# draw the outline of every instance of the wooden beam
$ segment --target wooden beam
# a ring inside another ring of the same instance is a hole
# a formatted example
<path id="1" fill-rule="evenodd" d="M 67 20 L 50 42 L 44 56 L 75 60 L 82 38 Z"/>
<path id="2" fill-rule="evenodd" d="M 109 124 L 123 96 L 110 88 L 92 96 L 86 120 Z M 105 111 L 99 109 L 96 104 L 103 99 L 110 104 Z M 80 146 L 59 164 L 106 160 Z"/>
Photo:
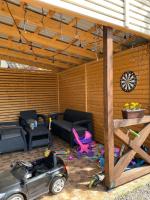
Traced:
<path id="1" fill-rule="evenodd" d="M 79 19 L 77 18 L 73 18 L 69 24 L 70 28 L 72 26 L 75 26 Z M 78 30 L 79 30 L 79 29 L 78 28 Z M 93 38 L 92 37 L 92 39 L 93 39 Z"/>
<path id="2" fill-rule="evenodd" d="M 82 7 L 71 4 L 71 1 L 67 3 L 63 1 L 59 0 L 54 0 L 56 1 L 50 0 L 19 0 L 22 2 L 26 2 L 26 3 L 36 7 L 54 10 L 54 11 L 66 14 L 74 17 L 78 17 L 84 19 L 86 18 L 88 21 L 106 26 L 110 26 L 114 28 L 125 32 L 129 32 L 145 38 L 148 39 L 150 39 L 149 31 L 137 26 L 131 25 L 130 23 L 130 28 L 125 27 L 123 21 L 119 23 L 115 20 L 114 22 L 108 15 L 107 17 L 98 13 L 95 12 L 90 9 L 82 8 L 85 6 L 83 5 Z"/>
<path id="3" fill-rule="evenodd" d="M 112 188 L 114 183 L 113 182 L 114 161 L 114 142 L 113 123 L 113 31 L 111 28 L 107 27 L 103 27 L 103 52 L 103 70 L 104 76 L 103 74 L 104 94 L 104 134 L 105 154 L 105 183 L 108 188 Z"/>
<path id="4" fill-rule="evenodd" d="M 44 18 L 48 19 L 46 18 L 52 18 L 52 17 L 55 13 L 55 11 L 49 10 L 48 13 Z"/>
<path id="5" fill-rule="evenodd" d="M 114 128 L 118 128 L 130 126 L 135 125 L 146 123 L 149 123 L 150 121 L 150 115 L 147 115 L 142 118 L 128 119 L 115 119 L 114 122 Z"/>
<path id="6" fill-rule="evenodd" d="M 0 53 L 0 59 L 3 60 L 14 62 L 27 65 L 39 68 L 47 69 L 48 70 L 52 70 L 52 71 L 57 73 L 57 72 L 61 71 L 59 70 L 58 69 L 51 66 L 45 65 L 43 63 L 39 63 L 35 61 L 30 61 L 26 59 L 23 59 L 14 57 L 7 55 L 1 55 Z"/>
<path id="7" fill-rule="evenodd" d="M 26 18 L 28 22 L 29 23 L 42 29 L 45 28 L 48 30 L 52 31 L 53 30 L 55 32 L 60 33 L 60 22 L 50 18 L 49 16 L 45 16 L 44 19 L 44 28 L 41 21 L 42 15 L 31 11 L 27 9 Z M 23 21 L 24 19 L 24 9 L 18 6 L 8 3 L 10 9 L 12 14 L 15 19 L 16 20 Z M 68 24 L 62 23 L 62 32 L 63 34 L 72 38 L 74 38 L 74 37 L 76 33 L 76 29 L 75 27 L 71 27 L 72 23 L 67 25 Z M 78 33 L 80 36 L 80 40 L 83 41 L 88 40 L 89 42 L 93 42 L 94 40 L 94 35 L 85 31 L 78 29 Z M 10 14 L 7 8 L 7 7 L 6 3 L 1 1 L 0 4 L 0 15 L 5 16 L 10 16 Z M 75 19 L 73 21 L 75 24 Z M 50 13 L 53 11 L 49 11 Z"/>
<path id="8" fill-rule="evenodd" d="M 84 8 L 84 5 L 80 6 L 78 6 L 71 4 L 72 3 L 68 1 L 68 3 L 66 3 L 66 0 L 63 1 L 59 0 L 54 0 L 56 1 L 50 0 L 21 0 L 19 1 L 25 2 L 35 7 L 50 9 L 60 13 L 64 13 L 69 15 L 72 16 L 77 17 L 88 20 L 88 21 L 106 26 L 110 26 L 121 31 L 125 32 L 129 32 L 145 38 L 149 40 L 150 38 L 150 31 L 141 27 L 137 26 L 135 26 L 130 23 L 130 28 L 125 27 L 124 25 L 124 21 L 120 21 L 120 23 L 116 23 L 118 22 L 113 20 L 109 16 L 105 16 L 93 11 L 90 9 L 88 9 Z M 118 1 L 121 2 L 122 2 L 123 5 L 123 1 Z"/>
<path id="9" fill-rule="evenodd" d="M 0 39 L 0 47 L 3 47 L 14 50 L 19 50 L 20 52 L 27 53 L 32 53 L 31 48 L 30 46 L 26 44 L 20 43 L 13 41 L 9 41 L 5 39 Z M 59 54 L 55 56 L 55 59 L 58 61 L 62 61 L 67 63 L 68 62 L 70 64 L 79 65 L 83 63 L 83 61 L 78 59 L 79 58 L 75 58 L 70 56 Z M 46 58 L 49 58 L 56 54 L 55 52 L 47 51 L 49 50 L 42 49 L 35 47 L 32 46 L 32 48 L 34 52 L 37 56 L 42 56 Z M 11 38 L 12 40 L 12 37 Z"/>
<path id="10" fill-rule="evenodd" d="M 40 57 L 35 57 L 32 55 L 30 55 L 22 53 L 15 51 L 2 48 L 0 48 L 0 55 L 10 56 L 16 58 L 27 60 L 33 62 L 42 63 L 40 64 L 47 66 L 45 65 L 52 67 L 52 65 L 54 70 L 55 66 L 57 68 L 62 68 L 62 64 L 59 63 L 58 65 L 58 62 L 54 63 L 53 62 L 48 60 L 49 59 L 38 58 Z M 66 64 L 65 66 L 67 67 Z M 59 65 L 61 66 L 58 66 Z"/>
<path id="11" fill-rule="evenodd" d="M 37 26 L 35 32 L 35 33 L 39 33 L 39 31 L 45 28 L 49 31 L 53 31 L 60 34 L 61 30 L 60 29 L 60 22 L 57 21 L 53 19 L 51 19 L 47 16 L 44 17 L 44 28 L 42 23 L 41 20 L 42 15 L 33 12 L 27 9 L 26 18 L 29 24 L 31 24 L 35 26 Z M 77 18 L 75 18 L 70 22 L 72 23 L 66 24 L 62 23 L 62 34 L 68 36 L 72 38 L 74 38 L 76 34 L 76 29 L 75 27 L 71 27 L 75 24 Z M 20 22 L 24 20 L 24 11 L 23 7 L 21 7 L 8 3 L 10 9 L 12 14 L 15 19 L 15 20 L 20 21 Z M 95 42 L 95 36 L 90 32 L 84 31 L 80 29 L 78 29 L 78 34 L 80 37 L 81 42 L 87 41 L 87 43 L 90 43 Z M 10 16 L 10 14 L 7 7 L 5 2 L 0 2 L 0 15 L 5 16 Z M 120 44 L 114 43 L 115 52 L 116 51 L 120 51 L 121 49 L 121 48 Z M 101 37 L 98 39 L 102 41 L 102 37 Z M 52 12 L 54 11 L 50 11 L 48 12 Z"/>
<path id="12" fill-rule="evenodd" d="M 24 58 L 28 59 L 32 61 L 35 60 L 40 63 L 44 63 L 43 64 L 52 66 L 58 68 L 62 69 L 66 69 L 70 68 L 67 64 L 61 63 L 57 61 L 53 62 L 53 60 L 49 60 L 46 58 L 39 57 L 35 55 L 31 54 L 28 54 L 22 53 L 18 51 L 11 50 L 2 48 L 0 48 L 0 50 L 1 54 L 6 55 L 8 55 L 21 58 L 24 59 Z"/>
<path id="13" fill-rule="evenodd" d="M 122 174 L 115 182 L 115 187 L 119 186 L 123 184 L 138 178 L 145 175 L 150 173 L 150 166 L 142 166 L 144 167 L 135 168 L 127 171 Z"/>
<path id="14" fill-rule="evenodd" d="M 136 154 L 137 153 L 133 150 L 131 150 L 129 151 L 120 158 L 116 165 L 114 169 L 114 177 L 115 181 L 118 177 L 120 177 L 122 173 L 123 173 L 125 169 L 129 164 Z"/>
<path id="15" fill-rule="evenodd" d="M 139 134 L 140 136 L 141 137 L 137 137 L 133 140 L 131 140 L 129 136 L 123 133 L 120 129 L 116 129 L 115 131 L 115 135 L 122 141 L 132 149 L 133 149 L 128 152 L 122 157 L 120 159 L 116 165 L 114 169 L 114 177 L 115 179 L 119 177 L 123 172 L 126 167 L 127 167 L 130 162 L 134 157 L 136 154 L 136 153 L 148 163 L 150 164 L 150 155 L 149 155 L 142 149 L 141 148 L 142 145 L 145 141 L 148 136 L 149 136 L 150 132 L 150 124 L 149 124 L 141 130 Z"/>
<path id="16" fill-rule="evenodd" d="M 95 53 L 91 51 L 83 49 L 83 48 L 75 46 L 70 45 L 68 49 L 68 44 L 67 44 L 63 42 L 57 41 L 53 41 L 52 39 L 44 37 L 44 36 L 39 35 L 35 33 L 34 34 L 26 30 L 26 32 L 20 29 L 20 31 L 29 42 L 34 42 L 39 44 L 43 46 L 48 48 L 51 47 L 56 49 L 60 51 L 64 51 L 65 48 L 65 52 L 67 52 L 73 54 L 78 55 L 89 58 L 94 59 L 96 58 Z M 8 36 L 14 36 L 15 34 L 15 37 L 20 38 L 20 36 L 16 28 L 14 27 L 9 26 L 4 24 L 0 24 L 0 33 L 4 34 Z"/>

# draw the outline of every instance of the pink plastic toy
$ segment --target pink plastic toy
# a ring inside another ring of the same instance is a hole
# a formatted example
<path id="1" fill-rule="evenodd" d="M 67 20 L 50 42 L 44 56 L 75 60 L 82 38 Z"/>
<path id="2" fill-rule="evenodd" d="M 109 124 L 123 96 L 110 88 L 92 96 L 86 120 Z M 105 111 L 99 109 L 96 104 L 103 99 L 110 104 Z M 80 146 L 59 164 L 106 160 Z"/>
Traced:
<path id="1" fill-rule="evenodd" d="M 80 156 L 85 153 L 86 154 L 89 156 L 93 156 L 94 151 L 93 153 L 91 146 L 91 145 L 93 141 L 92 142 L 92 137 L 90 133 L 87 131 L 85 131 L 85 133 L 84 137 L 79 137 L 79 136 L 76 130 L 74 128 L 72 129 L 75 139 L 75 141 L 79 146 L 78 150 L 77 148 L 78 154 L 78 156 Z"/>
<path id="2" fill-rule="evenodd" d="M 74 159 L 72 155 L 69 155 L 68 160 L 70 160 L 70 161 Z"/>
<path id="3" fill-rule="evenodd" d="M 120 151 L 120 149 L 115 147 L 114 150 L 114 155 L 115 157 L 119 157 Z M 101 157 L 102 155 L 103 157 L 105 152 L 104 147 L 100 148 Z"/>

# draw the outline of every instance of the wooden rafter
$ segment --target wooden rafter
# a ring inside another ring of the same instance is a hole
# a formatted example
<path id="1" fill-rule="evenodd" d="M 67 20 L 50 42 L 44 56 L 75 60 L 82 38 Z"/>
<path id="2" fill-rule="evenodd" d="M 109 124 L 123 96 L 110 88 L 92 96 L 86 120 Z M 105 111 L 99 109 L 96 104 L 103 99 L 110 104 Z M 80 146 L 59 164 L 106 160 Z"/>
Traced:
<path id="1" fill-rule="evenodd" d="M 76 34 L 76 28 L 73 27 L 69 25 L 62 23 L 61 28 L 62 26 L 62 32 L 60 29 L 60 22 L 57 21 L 46 16 L 44 18 L 44 23 L 41 22 L 41 19 L 42 15 L 35 13 L 29 10 L 27 10 L 26 14 L 26 18 L 29 24 L 31 24 L 37 27 L 35 31 L 37 33 L 41 30 L 46 28 L 47 30 L 52 31 L 53 31 L 60 34 L 61 31 L 62 33 L 62 34 L 71 37 L 69 38 L 74 38 Z M 15 5 L 8 3 L 9 5 L 9 7 L 14 18 L 19 21 L 20 19 L 20 22 L 24 20 L 24 9 Z M 78 29 L 78 34 L 80 38 L 81 41 L 86 41 L 86 40 L 91 43 L 95 41 L 94 38 L 95 38 L 94 35 L 84 31 Z M 0 2 L 0 15 L 5 16 L 10 16 L 10 15 L 9 11 L 5 2 Z"/>
<path id="2" fill-rule="evenodd" d="M 9 41 L 4 39 L 0 39 L 0 47 L 4 47 L 12 50 L 16 50 L 16 51 L 18 50 L 23 53 L 29 53 L 27 54 L 31 53 L 30 54 L 32 53 L 31 48 L 29 45 L 21 43 L 23 44 L 20 44 L 20 43 L 13 41 Z M 82 64 L 82 61 L 76 58 L 65 55 L 59 54 L 56 57 L 55 55 L 55 60 L 60 61 L 67 62 L 65 63 L 71 64 L 78 65 Z M 40 56 L 47 58 L 53 57 L 52 56 L 56 53 L 54 52 L 53 52 L 46 50 L 35 47 L 32 46 L 33 52 L 34 50 L 35 55 Z M 11 39 L 13 38 L 12 36 Z"/>
<path id="3" fill-rule="evenodd" d="M 60 34 L 61 33 L 66 36 L 71 37 L 69 38 L 74 38 L 76 34 L 77 31 L 78 33 L 78 37 L 79 37 L 81 42 L 85 42 L 86 40 L 87 45 L 90 44 L 95 43 L 95 37 L 97 37 L 93 35 L 91 31 L 84 31 L 76 28 L 72 26 L 75 25 L 76 21 L 76 18 L 72 18 L 74 19 L 68 24 L 63 23 L 61 24 L 62 32 L 60 29 L 60 22 L 56 21 L 57 20 L 52 19 L 47 16 L 44 17 L 44 21 L 42 24 L 41 19 L 42 15 L 31 11 L 29 10 L 27 10 L 26 14 L 26 18 L 29 24 L 36 26 L 35 33 L 39 33 L 41 30 L 46 28 L 47 30 L 52 31 L 53 31 Z M 15 19 L 16 20 L 20 21 L 20 22 L 24 20 L 24 9 L 23 7 L 19 7 L 10 3 L 8 3 L 10 9 Z M 10 14 L 7 7 L 6 2 L 2 1 L 4 2 L 0 2 L 0 14 L 3 16 L 10 16 Z M 116 43 L 114 43 L 115 52 L 116 51 L 120 51 L 121 49 L 121 45 Z M 102 44 L 102 37 L 99 37 L 100 42 L 101 40 L 101 46 Z M 56 33 L 56 37 L 58 36 Z M 85 48 L 87 49 L 86 45 Z M 51 11 L 52 13 L 54 12 L 52 11 Z M 94 27 L 93 31 L 95 29 Z"/>
<path id="4" fill-rule="evenodd" d="M 55 67 L 43 64 L 44 63 L 39 63 L 35 60 L 36 61 L 31 61 L 24 58 L 25 59 L 21 58 L 17 58 L 9 55 L 1 55 L 0 53 L 0 58 L 1 60 L 5 60 L 18 63 L 27 65 L 32 66 L 39 68 L 50 70 L 52 70 L 54 72 L 59 72 L 60 70 Z"/>
<path id="5" fill-rule="evenodd" d="M 55 62 L 54 64 L 51 60 L 50 62 L 50 60 L 38 57 L 36 57 L 33 55 L 26 54 L 12 50 L 1 48 L 0 49 L 0 55 L 6 56 L 10 55 L 9 56 L 20 59 L 27 60 L 33 62 L 41 63 L 42 65 L 49 66 L 51 69 L 52 65 L 54 70 L 54 67 L 62 69 L 66 68 L 69 68 L 69 66 L 67 67 L 68 66 L 64 64 L 63 66 L 62 63 L 60 63 L 56 61 Z"/>
<path id="6" fill-rule="evenodd" d="M 46 28 L 57 33 L 60 33 L 60 22 L 56 21 L 57 20 L 52 19 L 47 16 L 44 17 L 44 27 L 41 21 L 41 19 L 42 15 L 31 11 L 27 9 L 26 18 L 30 24 L 40 27 L 41 29 Z M 8 3 L 10 9 L 15 19 L 17 19 L 21 21 L 24 20 L 24 9 L 21 7 Z M 72 38 L 74 38 L 74 37 L 76 33 L 76 28 L 72 27 L 73 24 L 69 25 L 62 23 L 62 34 L 66 35 Z M 80 36 L 81 41 L 89 40 L 87 41 L 92 42 L 94 41 L 94 35 L 91 34 L 85 31 L 78 29 L 78 33 Z M 0 15 L 6 16 L 10 16 L 10 14 L 7 8 L 6 2 L 2 1 L 0 3 Z"/>
<path id="7" fill-rule="evenodd" d="M 12 17 L 16 20 L 12 27 L 5 24 L 0 24 L 0 33 L 5 34 L 8 38 L 8 44 L 1 41 L 0 46 L 13 50 L 22 49 L 21 53 L 31 53 L 30 46 L 29 44 L 17 44 L 14 40 L 13 42 L 14 37 L 17 39 L 21 38 L 15 25 L 16 23 L 20 30 L 22 34 L 28 41 L 32 43 L 36 43 L 40 45 L 40 48 L 32 47 L 37 57 L 43 57 L 43 59 L 51 59 L 55 58 L 56 62 L 50 61 L 52 66 L 60 67 L 61 64 L 63 69 L 73 66 L 72 64 L 77 65 L 83 64 L 86 61 L 82 58 L 88 58 L 88 60 L 95 60 L 97 56 L 96 57 L 96 53 L 91 50 L 94 46 L 94 44 L 97 44 L 97 49 L 100 50 L 103 48 L 102 36 L 97 37 L 92 33 L 97 30 L 95 25 L 87 31 L 85 31 L 75 27 L 77 20 L 81 19 L 77 17 L 73 17 L 71 21 L 67 24 L 63 22 L 58 21 L 52 17 L 57 11 L 57 9 L 48 10 L 47 14 L 41 14 L 29 9 L 27 5 L 31 3 L 35 3 L 35 1 L 25 1 L 21 0 L 20 5 L 16 5 L 8 1 L 2 0 L 0 3 L 0 15 L 4 17 Z M 27 30 L 23 30 L 19 28 L 20 24 L 24 23 L 24 19 L 29 25 L 36 27 L 33 33 Z M 40 32 L 44 30 L 46 30 L 55 33 L 52 39 L 40 34 Z M 120 51 L 122 47 L 122 43 L 114 43 L 114 52 Z M 70 42 L 66 43 L 60 40 L 61 36 L 66 36 L 72 40 Z M 85 44 L 84 47 L 73 45 L 79 40 Z M 52 48 L 56 49 L 56 53 L 46 50 Z M 37 6 L 33 4 L 36 7 L 40 6 L 41 9 L 45 7 L 40 4 Z M 67 55 L 62 54 L 65 51 Z M 13 48 L 10 48 L 12 44 Z M 22 45 L 22 48 L 18 47 Z"/>
<path id="8" fill-rule="evenodd" d="M 35 33 L 34 34 L 28 31 L 24 32 L 24 31 L 20 29 L 20 31 L 28 41 L 40 44 L 41 45 L 46 48 L 52 47 L 53 48 L 57 49 L 59 51 L 66 49 L 65 51 L 72 54 L 78 55 L 92 59 L 95 59 L 95 53 L 91 51 L 87 50 L 84 49 L 76 46 L 72 46 L 72 44 L 68 49 L 68 44 L 58 41 L 53 41 L 52 39 L 44 37 L 44 36 L 39 35 Z M 17 29 L 16 28 L 16 27 L 9 26 L 4 24 L 1 24 L 0 27 L 0 33 L 9 36 L 15 36 L 16 38 L 20 38 L 20 34 L 19 34 Z"/>

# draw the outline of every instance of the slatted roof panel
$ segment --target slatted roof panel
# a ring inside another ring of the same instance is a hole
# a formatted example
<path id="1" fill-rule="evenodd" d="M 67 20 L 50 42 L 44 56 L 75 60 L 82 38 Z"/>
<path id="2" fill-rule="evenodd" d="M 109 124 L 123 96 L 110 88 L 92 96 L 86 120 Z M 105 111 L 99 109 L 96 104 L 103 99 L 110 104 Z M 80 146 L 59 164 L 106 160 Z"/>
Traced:
<path id="1" fill-rule="evenodd" d="M 34 7 L 29 4 L 20 4 L 20 0 L 11 0 L 7 1 L 0 1 L 0 21 L 3 25 L 0 31 L 0 47 L 4 48 L 7 55 L 4 55 L 4 51 L 0 50 L 0 56 L 5 57 L 9 59 L 16 60 L 23 63 L 30 63 L 33 65 L 58 71 L 66 69 L 77 66 L 84 63 L 97 59 L 97 57 L 100 57 L 103 51 L 103 45 L 102 41 L 103 31 L 101 26 L 88 21 L 84 19 L 75 18 L 62 13 L 55 12 L 44 8 Z M 114 53 L 138 45 L 145 43 L 147 40 L 133 35 L 128 33 L 123 33 L 123 32 L 114 30 Z M 9 41 L 4 42 L 3 38 Z M 19 30 L 22 34 L 20 36 Z M 25 57 L 29 54 L 28 58 Z M 20 50 L 21 54 L 18 53 Z"/>

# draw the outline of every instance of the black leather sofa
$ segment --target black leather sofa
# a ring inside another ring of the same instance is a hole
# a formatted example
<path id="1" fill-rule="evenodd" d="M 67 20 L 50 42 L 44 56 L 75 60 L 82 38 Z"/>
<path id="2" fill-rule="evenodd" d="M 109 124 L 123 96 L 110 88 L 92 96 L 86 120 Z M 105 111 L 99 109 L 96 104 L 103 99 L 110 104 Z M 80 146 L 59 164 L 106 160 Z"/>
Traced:
<path id="1" fill-rule="evenodd" d="M 84 112 L 76 110 L 68 109 L 66 109 L 64 113 L 55 113 L 51 114 L 52 120 L 51 129 L 53 134 L 58 136 L 69 143 L 72 148 L 75 144 L 74 140 L 74 136 L 72 132 L 72 128 L 75 128 L 81 137 L 84 134 L 85 130 L 89 130 L 92 134 L 94 134 L 93 127 L 92 117 L 92 113 Z"/>

